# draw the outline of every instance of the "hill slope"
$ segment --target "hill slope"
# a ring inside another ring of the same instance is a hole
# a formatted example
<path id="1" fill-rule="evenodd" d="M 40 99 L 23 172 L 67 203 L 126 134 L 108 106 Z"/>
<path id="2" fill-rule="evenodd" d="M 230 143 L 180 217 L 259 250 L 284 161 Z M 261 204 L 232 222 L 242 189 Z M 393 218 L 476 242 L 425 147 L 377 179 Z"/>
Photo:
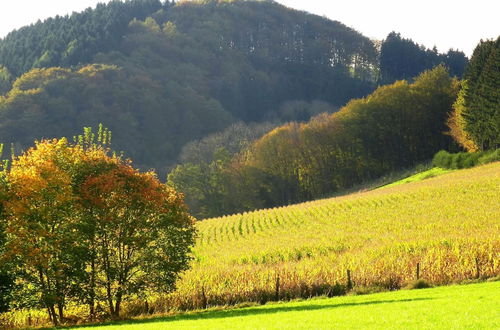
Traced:
<path id="1" fill-rule="evenodd" d="M 373 90 L 380 76 L 379 53 L 372 40 L 339 22 L 287 8 L 273 1 L 218 0 L 188 1 L 130 0 L 115 0 L 70 16 L 51 18 L 12 32 L 0 41 L 0 141 L 7 144 L 14 143 L 17 150 L 26 149 L 35 139 L 78 135 L 83 126 L 97 126 L 100 122 L 114 131 L 114 149 L 122 150 L 144 168 L 156 168 L 162 177 L 175 162 L 183 145 L 224 129 L 235 121 L 256 122 L 269 121 L 307 121 L 315 112 L 314 104 L 325 104 L 328 112 L 333 112 L 351 99 L 365 96 Z M 393 40 L 389 48 L 384 48 L 384 56 L 390 54 L 384 67 L 401 67 L 390 59 L 403 59 L 405 68 L 426 52 L 406 39 Z M 442 61 L 452 69 L 456 66 L 448 61 L 449 56 L 435 53 L 432 60 L 414 70 L 428 69 Z M 462 53 L 462 69 L 467 61 Z"/>
<path id="2" fill-rule="evenodd" d="M 380 286 L 391 289 L 398 288 L 415 279 L 416 263 L 420 263 L 420 276 L 434 284 L 445 284 L 472 278 L 496 276 L 500 274 L 499 202 L 500 188 L 500 162 L 471 169 L 458 171 L 422 181 L 347 196 L 208 220 L 198 223 L 199 237 L 195 250 L 196 261 L 178 285 L 178 291 L 160 300 L 181 308 L 198 308 L 204 305 L 230 304 L 245 301 L 261 301 L 337 293 L 342 289 L 337 284 L 346 284 L 346 270 L 350 270 L 355 286 Z"/>
<path id="3" fill-rule="evenodd" d="M 0 93 L 5 92 L 5 97 L 0 96 L 0 142 L 17 144 L 19 149 L 28 147 L 34 138 L 74 136 L 84 126 L 96 126 L 100 121 L 114 132 L 114 148 L 124 151 L 143 167 L 155 167 L 162 172 L 175 161 L 182 146 L 188 142 L 222 130 L 234 121 L 263 121 L 280 116 L 280 109 L 292 100 L 322 100 L 337 108 L 352 98 L 363 96 L 373 90 L 377 60 L 377 51 L 372 41 L 341 23 L 290 9 L 270 1 L 199 1 L 163 4 L 155 0 L 136 0 L 124 2 L 117 1 L 67 17 L 57 17 L 13 32 L 0 42 Z"/>

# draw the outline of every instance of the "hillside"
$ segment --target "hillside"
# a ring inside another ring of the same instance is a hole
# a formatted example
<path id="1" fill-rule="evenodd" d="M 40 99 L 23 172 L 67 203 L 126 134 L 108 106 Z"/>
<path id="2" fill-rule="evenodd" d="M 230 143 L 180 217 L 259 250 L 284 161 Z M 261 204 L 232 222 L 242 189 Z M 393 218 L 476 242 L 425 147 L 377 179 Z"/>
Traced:
<path id="1" fill-rule="evenodd" d="M 84 126 L 96 126 L 101 122 L 114 132 L 114 149 L 122 150 L 144 168 L 156 168 L 163 176 L 166 169 L 175 162 L 182 146 L 188 142 L 222 130 L 234 121 L 253 121 L 280 120 L 282 109 L 288 102 L 296 100 L 321 100 L 330 104 L 333 111 L 352 98 L 365 95 L 373 89 L 377 53 L 372 41 L 341 23 L 290 9 L 273 2 L 263 1 L 220 1 L 186 2 L 177 4 L 135 0 L 122 3 L 117 1 L 68 17 L 58 17 L 13 32 L 0 42 L 0 83 L 6 97 L 0 97 L 0 142 L 17 144 L 17 149 L 25 149 L 35 138 L 73 136 Z M 310 117 L 306 110 L 301 116 L 306 120 Z M 282 117 L 293 120 L 300 117 Z M 44 40 L 34 44 L 32 40 Z"/>
<path id="2" fill-rule="evenodd" d="M 498 236 L 500 213 L 498 206 L 500 190 L 500 162 L 471 169 L 457 171 L 421 181 L 336 198 L 212 219 L 198 223 L 199 235 L 195 250 L 196 261 L 178 285 L 178 291 L 160 301 L 158 307 L 175 306 L 182 308 L 198 308 L 204 305 L 233 304 L 246 301 L 263 301 L 312 296 L 322 294 L 333 295 L 342 291 L 338 284 L 346 285 L 346 272 L 349 268 L 355 286 L 376 286 L 393 289 L 402 287 L 415 279 L 416 265 L 420 263 L 420 276 L 433 284 L 442 285 L 479 277 L 484 278 L 500 275 L 500 240 Z M 277 292 L 277 274 L 279 279 Z"/>
<path id="3" fill-rule="evenodd" d="M 322 198 L 401 169 L 411 167 L 431 159 L 438 150 L 452 150 L 456 148 L 451 137 L 445 133 L 448 129 L 446 122 L 459 88 L 456 78 L 451 78 L 445 67 L 440 65 L 413 78 L 413 82 L 399 81 L 389 85 L 381 86 L 365 98 L 352 100 L 338 111 L 332 114 L 321 114 L 304 123 L 291 122 L 281 125 L 263 135 L 238 153 L 224 152 L 234 148 L 228 143 L 220 143 L 212 158 L 186 157 L 185 162 L 172 170 L 168 177 L 168 183 L 186 195 L 186 202 L 195 218 L 205 218 L 252 210 L 293 204 Z M 186 154 L 200 154 L 203 152 L 194 150 Z M 238 140 L 236 133 L 232 140 Z"/>
<path id="4" fill-rule="evenodd" d="M 0 141 L 6 144 L 14 143 L 16 150 L 25 150 L 35 139 L 76 135 L 84 126 L 96 127 L 101 122 L 114 132 L 114 149 L 122 150 L 144 169 L 155 168 L 162 178 L 177 159 L 184 144 L 222 130 L 234 122 L 293 121 L 306 121 L 315 114 L 314 101 L 320 101 L 327 105 L 323 111 L 333 112 L 353 98 L 363 97 L 373 91 L 379 78 L 379 53 L 373 41 L 339 22 L 287 8 L 272 1 L 228 1 L 216 0 L 175 2 L 154 0 L 131 0 L 127 1 L 112 1 L 70 16 L 56 17 L 13 31 L 0 41 L 0 106 Z M 397 66 L 407 68 L 413 57 L 428 54 L 409 40 L 392 40 L 384 66 L 392 66 L 391 61 L 408 54 L 405 63 Z M 432 54 L 432 60 L 426 60 L 427 65 L 397 73 L 399 77 L 445 62 L 458 76 L 468 60 L 462 53 L 459 68 L 444 55 Z M 297 101 L 306 105 L 297 110 Z"/>

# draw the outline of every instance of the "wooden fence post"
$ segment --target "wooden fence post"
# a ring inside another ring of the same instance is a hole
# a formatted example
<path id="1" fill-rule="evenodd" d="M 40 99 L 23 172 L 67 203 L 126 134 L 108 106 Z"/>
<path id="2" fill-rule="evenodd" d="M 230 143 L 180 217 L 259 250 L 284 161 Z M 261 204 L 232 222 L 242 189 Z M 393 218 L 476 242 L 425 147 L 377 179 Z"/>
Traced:
<path id="1" fill-rule="evenodd" d="M 347 289 L 350 290 L 354 287 L 353 286 L 351 278 L 351 272 L 348 268 L 347 273 Z"/>
<path id="2" fill-rule="evenodd" d="M 420 276 L 420 263 L 417 263 L 416 268 L 416 280 L 419 280 Z"/>
<path id="3" fill-rule="evenodd" d="M 202 286 L 201 294 L 202 302 L 202 309 L 206 309 L 208 304 L 207 301 L 207 299 L 205 291 L 204 286 Z"/>
<path id="4" fill-rule="evenodd" d="M 279 273 L 276 274 L 275 291 L 275 300 L 278 301 L 279 301 L 280 285 L 280 277 Z"/>

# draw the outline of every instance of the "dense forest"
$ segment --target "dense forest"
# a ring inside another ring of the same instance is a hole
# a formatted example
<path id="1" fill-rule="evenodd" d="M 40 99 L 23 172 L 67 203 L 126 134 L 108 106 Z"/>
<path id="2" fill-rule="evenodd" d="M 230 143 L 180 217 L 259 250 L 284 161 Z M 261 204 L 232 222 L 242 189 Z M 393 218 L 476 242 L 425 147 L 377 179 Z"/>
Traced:
<path id="1" fill-rule="evenodd" d="M 176 163 L 184 144 L 223 130 L 234 123 L 306 121 L 320 112 L 335 112 L 351 99 L 366 96 L 379 84 L 413 76 L 440 63 L 444 63 L 453 75 L 461 75 L 467 61 L 466 55 L 457 51 L 439 54 L 392 33 L 378 50 L 375 42 L 339 22 L 284 7 L 272 1 L 194 1 L 174 3 L 155 0 L 133 0 L 129 1 L 112 1 L 70 16 L 52 18 L 12 32 L 0 41 L 0 125 L 0 141 L 7 144 L 13 143 L 16 150 L 26 150 L 34 139 L 75 135 L 84 126 L 95 126 L 102 122 L 114 132 L 113 143 L 115 149 L 122 150 L 142 168 L 155 168 L 162 177 Z"/>
<path id="2" fill-rule="evenodd" d="M 405 79 L 411 79 L 427 69 L 431 68 L 442 63 L 446 65 L 451 75 L 461 77 L 463 74 L 468 61 L 463 52 L 451 49 L 446 53 L 440 54 L 435 47 L 432 49 L 427 49 L 423 46 L 416 43 L 410 39 L 403 38 L 399 33 L 391 32 L 384 41 L 381 46 L 380 55 L 380 79 L 382 83 L 391 83 L 396 80 Z"/>
<path id="3" fill-rule="evenodd" d="M 290 204 L 320 198 L 381 176 L 392 171 L 427 161 L 439 150 L 440 166 L 456 168 L 476 163 L 480 157 L 496 158 L 500 144 L 500 99 L 498 87 L 500 83 L 500 37 L 495 40 L 481 41 L 476 48 L 462 80 L 458 80 L 443 64 L 426 71 L 407 82 L 403 80 L 380 87 L 365 98 L 352 100 L 337 112 L 329 115 L 327 110 L 305 122 L 289 122 L 266 133 L 265 126 L 233 128 L 190 144 L 183 150 L 180 163 L 168 176 L 169 184 L 186 193 L 187 202 L 198 218 Z M 461 148 L 470 152 L 483 151 L 468 155 L 464 153 L 451 155 L 445 151 L 457 151 Z M 249 128 L 254 134 L 248 134 Z"/>
<path id="4" fill-rule="evenodd" d="M 365 98 L 353 100 L 335 114 L 324 113 L 314 117 L 307 123 L 290 122 L 274 129 L 237 153 L 229 151 L 227 140 L 219 139 L 216 147 L 206 148 L 213 151 L 213 158 L 184 157 L 184 162 L 176 167 L 168 176 L 169 184 L 186 194 L 186 201 L 196 216 L 205 217 L 289 204 L 316 199 L 361 182 L 376 178 L 388 172 L 413 165 L 429 159 L 440 149 L 452 150 L 456 148 L 450 136 L 443 133 L 447 130 L 446 122 L 459 89 L 458 81 L 450 76 L 442 65 L 432 70 L 424 72 L 411 83 L 400 81 L 381 87 Z M 190 154 L 199 154 L 195 149 L 186 152 Z"/>

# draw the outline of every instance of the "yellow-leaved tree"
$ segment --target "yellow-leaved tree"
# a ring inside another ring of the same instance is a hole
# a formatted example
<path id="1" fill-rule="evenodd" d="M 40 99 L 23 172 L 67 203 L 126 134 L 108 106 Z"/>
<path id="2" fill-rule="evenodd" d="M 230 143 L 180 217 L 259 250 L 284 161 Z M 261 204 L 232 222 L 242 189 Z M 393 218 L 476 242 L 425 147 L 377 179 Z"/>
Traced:
<path id="1" fill-rule="evenodd" d="M 150 290 L 167 292 L 173 289 L 180 272 L 187 269 L 195 234 L 194 220 L 188 213 L 181 195 L 160 182 L 153 172 L 142 173 L 132 167 L 131 162 L 113 154 L 104 146 L 110 137 L 110 133 L 101 127 L 96 144 L 94 134 L 87 128 L 84 134 L 71 143 L 64 138 L 37 142 L 35 147 L 13 160 L 10 169 L 7 173 L 8 195 L 3 202 L 7 236 L 7 248 L 2 258 L 17 265 L 20 284 L 33 289 L 38 294 L 40 305 L 47 309 L 54 326 L 64 320 L 64 309 L 70 301 L 87 304 L 89 308 L 89 319 L 95 319 L 96 313 L 95 307 L 99 302 L 108 305 L 110 316 L 119 317 L 121 303 L 131 295 L 141 295 Z"/>

